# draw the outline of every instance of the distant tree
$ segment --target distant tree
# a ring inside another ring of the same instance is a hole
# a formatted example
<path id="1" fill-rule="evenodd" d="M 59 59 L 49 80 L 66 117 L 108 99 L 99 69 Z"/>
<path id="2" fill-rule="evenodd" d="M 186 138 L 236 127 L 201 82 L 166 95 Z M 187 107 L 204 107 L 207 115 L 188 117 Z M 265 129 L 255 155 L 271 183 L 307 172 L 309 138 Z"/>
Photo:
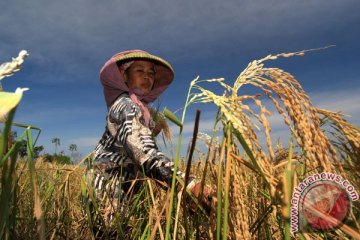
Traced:
<path id="1" fill-rule="evenodd" d="M 18 153 L 20 157 L 24 157 L 27 156 L 27 143 L 28 143 L 26 139 L 21 139 L 23 140 L 17 140 L 20 141 L 18 151 Z M 17 139 L 18 135 L 16 131 L 11 131 L 9 135 L 9 147 L 14 144 Z M 34 146 L 33 149 L 34 156 L 35 158 L 39 157 L 40 153 L 44 150 L 44 148 L 41 144 L 40 146 Z M 0 133 L 1 135 L 1 130 Z"/>
<path id="2" fill-rule="evenodd" d="M 69 149 L 69 150 L 71 153 L 71 155 L 70 155 L 73 162 L 75 162 L 75 160 L 76 156 L 75 156 L 76 154 L 75 153 L 77 150 L 77 145 L 75 144 L 70 144 Z"/>
<path id="3" fill-rule="evenodd" d="M 20 158 L 21 157 L 23 157 L 27 156 L 27 140 L 22 140 L 20 144 L 19 151 Z M 44 148 L 41 144 L 40 146 L 35 146 L 33 149 L 34 153 L 34 157 L 36 158 L 39 157 L 40 153 L 41 152 L 45 149 Z"/>
<path id="4" fill-rule="evenodd" d="M 49 162 L 55 164 L 71 164 L 71 160 L 69 156 L 61 155 L 54 155 L 47 154 L 43 155 L 43 157 L 45 162 Z"/>
<path id="5" fill-rule="evenodd" d="M 57 147 L 60 146 L 60 139 L 56 137 L 57 138 L 53 138 L 52 141 L 52 142 L 55 146 L 55 156 L 57 153 Z"/>
<path id="6" fill-rule="evenodd" d="M 34 149 L 34 154 L 35 158 L 39 157 L 40 153 L 41 152 L 45 149 L 44 148 L 41 144 L 40 146 L 35 146 Z"/>
<path id="7" fill-rule="evenodd" d="M 12 145 L 17 137 L 17 132 L 15 131 L 10 131 L 8 134 L 8 140 L 6 148 L 8 149 L 11 148 Z M 0 137 L 2 134 L 2 130 L 0 130 Z M 5 117 L 3 120 L 5 121 Z"/>
<path id="8" fill-rule="evenodd" d="M 15 140 L 17 137 L 18 136 L 16 131 L 11 131 L 13 139 Z"/>
<path id="9" fill-rule="evenodd" d="M 71 160 L 69 156 L 61 155 L 63 156 L 56 156 L 56 162 L 59 164 L 71 164 Z"/>
<path id="10" fill-rule="evenodd" d="M 69 148 L 69 152 L 70 150 L 72 154 L 74 152 L 77 151 L 77 145 L 75 144 L 70 144 Z"/>

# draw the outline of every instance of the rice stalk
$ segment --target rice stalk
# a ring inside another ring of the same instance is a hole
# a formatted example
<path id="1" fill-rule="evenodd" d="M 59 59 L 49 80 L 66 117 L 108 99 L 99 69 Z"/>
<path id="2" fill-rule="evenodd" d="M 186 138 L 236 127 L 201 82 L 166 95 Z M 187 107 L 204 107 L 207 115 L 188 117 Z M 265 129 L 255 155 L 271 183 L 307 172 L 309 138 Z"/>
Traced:
<path id="1" fill-rule="evenodd" d="M 231 138 L 230 133 L 231 135 L 231 127 L 230 126 L 226 127 L 225 126 L 226 134 L 226 152 L 225 173 L 225 178 L 224 183 L 225 187 L 224 192 L 224 207 L 223 228 L 223 239 L 226 240 L 228 235 L 228 224 L 229 200 L 230 182 L 231 174 L 232 160 L 231 153 L 232 147 Z M 220 162 L 219 165 L 221 164 Z"/>
<path id="2" fill-rule="evenodd" d="M 32 136 L 30 131 L 30 127 L 26 130 L 28 143 L 27 146 L 28 161 L 30 173 L 30 181 L 31 183 L 34 196 L 34 215 L 37 221 L 37 232 L 39 239 L 45 239 L 45 224 L 44 217 L 40 202 L 41 202 L 39 195 L 35 172 L 34 167 L 34 154 Z"/>
<path id="3" fill-rule="evenodd" d="M 188 240 L 189 238 L 187 216 L 188 216 L 187 211 L 187 196 L 186 189 L 189 183 L 190 170 L 196 143 L 196 140 L 198 133 L 200 119 L 200 115 L 201 111 L 197 109 L 196 114 L 195 123 L 193 133 L 193 135 L 189 152 L 187 164 L 185 172 L 184 186 L 182 192 L 183 197 L 182 201 L 183 205 L 183 215 L 184 219 L 185 235 L 185 239 Z M 200 194 L 198 200 L 201 201 L 202 190 L 201 189 Z M 178 198 L 180 203 L 181 200 L 181 196 Z M 174 238 L 175 240 L 175 235 Z"/>
<path id="4" fill-rule="evenodd" d="M 284 203 L 282 209 L 282 214 L 284 218 L 285 222 L 285 239 L 291 239 L 291 230 L 290 232 L 291 227 L 290 223 L 291 215 L 291 202 L 294 185 L 293 182 L 294 172 L 295 168 L 292 164 L 292 155 L 293 147 L 292 138 L 290 142 L 288 161 L 285 172 L 284 171 L 283 178 L 283 185 L 284 199 Z"/>
<path id="5" fill-rule="evenodd" d="M 223 138 L 223 143 L 222 141 L 221 147 L 218 165 L 217 176 L 218 176 L 217 183 L 217 205 L 216 218 L 217 222 L 216 235 L 216 239 L 219 240 L 220 240 L 221 236 L 222 222 L 222 200 L 223 202 L 222 193 L 223 188 L 222 184 L 223 170 L 223 165 L 222 160 L 224 157 L 225 148 L 226 142 L 226 137 Z"/>
<path id="6" fill-rule="evenodd" d="M 11 123 L 16 110 L 15 107 L 9 114 L 3 131 L 1 136 L 0 149 L 0 158 L 2 163 L 1 170 L 1 189 L 0 202 L 1 206 L 0 213 L 0 238 L 7 238 L 11 237 L 11 223 L 9 219 L 12 213 L 11 205 L 13 201 L 11 197 L 14 191 L 16 179 L 15 173 L 14 175 L 17 152 L 17 146 L 14 147 L 11 155 L 5 159 L 3 159 L 4 155 L 8 149 L 8 143 L 7 139 L 9 135 Z"/>
<path id="7" fill-rule="evenodd" d="M 193 102 L 190 98 L 192 89 L 199 77 L 198 77 L 191 81 L 190 85 L 186 99 L 185 104 L 182 115 L 181 122 L 178 121 L 174 114 L 173 114 L 169 111 L 164 115 L 166 116 L 180 127 L 180 130 L 178 138 L 177 148 L 175 157 L 174 161 L 173 174 L 171 186 L 170 201 L 169 206 L 169 210 L 167 218 L 166 229 L 165 239 L 168 240 L 170 236 L 170 230 L 172 211 L 174 199 L 174 194 L 176 186 L 176 175 L 179 163 L 180 151 L 182 138 L 183 128 L 184 123 L 186 114 L 187 107 Z"/>

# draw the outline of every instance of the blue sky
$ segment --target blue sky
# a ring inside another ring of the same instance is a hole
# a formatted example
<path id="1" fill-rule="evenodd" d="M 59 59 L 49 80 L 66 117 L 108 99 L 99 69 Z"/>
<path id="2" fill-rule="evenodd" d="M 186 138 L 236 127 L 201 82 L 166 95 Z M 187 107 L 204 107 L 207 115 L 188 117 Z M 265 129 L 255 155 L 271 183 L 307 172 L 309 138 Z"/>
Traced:
<path id="1" fill-rule="evenodd" d="M 92 150 L 104 131 L 106 108 L 99 79 L 99 71 L 107 59 L 117 52 L 130 49 L 142 49 L 163 57 L 170 62 L 175 70 L 175 80 L 161 98 L 161 105 L 175 111 L 183 106 L 190 81 L 198 75 L 203 79 L 223 76 L 230 85 L 251 60 L 258 59 L 267 55 L 333 45 L 337 46 L 321 51 L 311 52 L 304 56 L 269 63 L 292 73 L 308 92 L 316 106 L 343 112 L 353 116 L 348 120 L 360 126 L 360 62 L 359 58 L 360 52 L 360 1 L 356 0 L 329 1 L 325 0 L 305 1 L 301 0 L 287 1 L 272 0 L 240 1 L 201 0 L 167 1 L 162 0 L 146 1 L 117 1 L 113 0 L 103 1 L 86 0 L 43 1 L 36 0 L 30 1 L 13 0 L 0 2 L 0 63 L 8 61 L 24 48 L 30 55 L 26 60 L 22 70 L 13 76 L 2 81 L 5 91 L 13 91 L 18 87 L 29 87 L 30 91 L 26 92 L 16 115 L 15 122 L 33 124 L 43 129 L 38 143 L 44 145 L 47 152 L 52 153 L 54 149 L 51 139 L 57 136 L 61 141 L 60 150 L 67 152 L 70 143 L 77 144 L 79 152 L 84 155 Z M 201 129 L 206 132 L 212 125 L 214 107 L 203 105 L 196 105 L 189 108 L 188 127 L 185 135 L 190 135 L 193 116 L 197 107 L 203 110 Z M 280 136 L 285 134 L 280 121 L 274 121 L 274 129 Z"/>

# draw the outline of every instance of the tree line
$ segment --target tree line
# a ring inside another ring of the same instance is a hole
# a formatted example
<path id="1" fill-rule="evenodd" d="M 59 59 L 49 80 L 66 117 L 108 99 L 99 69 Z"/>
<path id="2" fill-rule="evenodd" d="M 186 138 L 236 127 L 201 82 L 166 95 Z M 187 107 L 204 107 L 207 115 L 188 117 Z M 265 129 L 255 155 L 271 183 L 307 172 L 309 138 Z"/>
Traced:
<path id="1" fill-rule="evenodd" d="M 53 154 L 47 153 L 41 154 L 44 150 L 45 149 L 43 145 L 34 146 L 34 154 L 35 158 L 37 158 L 42 157 L 44 161 L 53 163 L 64 164 L 71 164 L 76 162 L 80 157 L 80 153 L 77 152 L 77 145 L 75 144 L 70 144 L 68 148 L 69 152 L 70 150 L 70 155 L 66 155 L 63 150 L 58 153 L 58 148 L 61 144 L 60 138 L 56 137 L 51 139 L 51 141 L 54 145 L 54 152 Z M 20 144 L 19 151 L 19 156 L 23 158 L 27 156 L 27 140 L 23 139 Z M 12 143 L 14 143 L 16 138 L 17 138 L 17 133 L 12 131 L 11 135 Z"/>

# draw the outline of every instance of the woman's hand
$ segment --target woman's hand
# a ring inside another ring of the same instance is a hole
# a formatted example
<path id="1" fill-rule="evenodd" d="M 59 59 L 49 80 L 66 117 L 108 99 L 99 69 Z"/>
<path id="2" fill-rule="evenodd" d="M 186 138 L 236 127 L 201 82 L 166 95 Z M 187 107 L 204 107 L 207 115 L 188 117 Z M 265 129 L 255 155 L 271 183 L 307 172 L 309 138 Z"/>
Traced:
<path id="1" fill-rule="evenodd" d="M 203 207 L 207 214 L 211 213 L 213 199 L 215 195 L 215 191 L 208 186 L 204 186 L 202 194 L 199 193 L 201 193 L 201 182 L 197 182 L 199 183 L 196 183 L 192 186 L 188 187 L 188 189 L 199 202 L 199 204 Z M 194 212 L 196 212 L 198 206 L 189 196 L 188 198 L 190 209 Z M 200 195 L 201 195 L 201 199 L 199 199 Z"/>

